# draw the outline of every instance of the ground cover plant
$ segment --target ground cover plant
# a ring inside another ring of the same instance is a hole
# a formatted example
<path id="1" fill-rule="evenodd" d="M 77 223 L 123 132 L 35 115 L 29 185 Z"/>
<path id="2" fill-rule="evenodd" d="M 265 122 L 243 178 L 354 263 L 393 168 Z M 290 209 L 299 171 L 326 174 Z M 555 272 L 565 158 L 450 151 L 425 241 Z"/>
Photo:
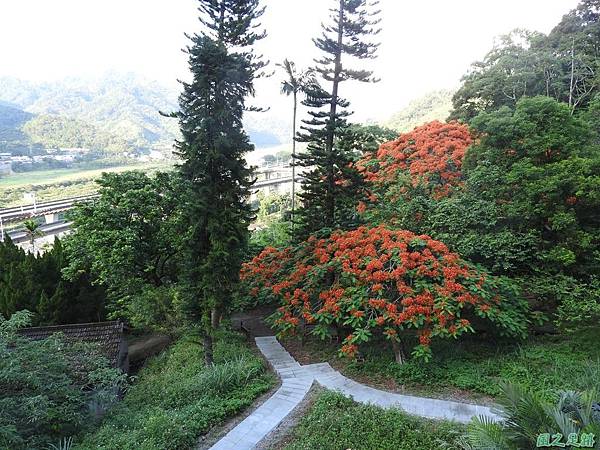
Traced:
<path id="1" fill-rule="evenodd" d="M 465 450 L 483 450 L 492 449 L 513 450 L 548 447 L 557 448 L 599 448 L 600 444 L 597 440 L 600 430 L 600 417 L 597 400 L 598 390 L 591 390 L 582 392 L 570 391 L 561 391 L 556 400 L 546 401 L 518 385 L 503 383 L 498 409 L 503 421 L 495 423 L 480 417 L 476 418 L 469 424 L 464 446 Z"/>
<path id="2" fill-rule="evenodd" d="M 252 352 L 241 335 L 227 331 L 220 331 L 215 347 L 215 364 L 209 367 L 204 364 L 202 347 L 198 338 L 190 335 L 183 337 L 169 349 L 153 359 L 141 370 L 132 386 L 126 394 L 124 400 L 109 413 L 99 429 L 76 442 L 75 449 L 118 449 L 123 450 L 188 449 L 193 447 L 199 436 L 251 405 L 257 397 L 270 389 L 275 383 L 274 377 L 265 370 L 262 359 Z"/>
<path id="3" fill-rule="evenodd" d="M 43 340 L 35 341 L 19 336 L 17 330 L 31 324 L 31 312 L 19 311 L 6 321 L 0 314 L 0 448 L 15 450 L 40 450 L 93 426 L 95 417 L 88 405 L 93 395 L 100 402 L 115 402 L 115 390 L 124 385 L 125 377 L 116 369 L 112 369 L 108 360 L 100 354 L 95 346 L 82 343 L 66 345 L 59 334 Z"/>
<path id="4" fill-rule="evenodd" d="M 459 449 L 458 440 L 462 431 L 462 427 L 453 423 L 430 421 L 409 416 L 399 410 L 387 410 L 369 405 L 359 404 L 338 393 L 326 392 L 319 395 L 307 414 L 302 418 L 299 424 L 290 434 L 290 442 L 282 448 L 289 450 L 311 449 L 330 450 L 346 449 L 361 450 L 396 450 L 435 449 L 444 448 L 449 450 Z"/>
<path id="5" fill-rule="evenodd" d="M 350 378 L 385 389 L 433 397 L 448 397 L 480 403 L 492 402 L 502 393 L 500 385 L 502 381 L 518 384 L 528 391 L 547 401 L 555 401 L 561 389 L 582 391 L 600 387 L 600 349 L 596 344 L 600 338 L 600 331 L 593 327 L 568 335 L 548 335 L 532 336 L 522 342 L 514 342 L 510 340 L 486 339 L 469 335 L 457 341 L 440 341 L 433 343 L 433 359 L 427 362 L 409 359 L 402 366 L 396 363 L 392 351 L 376 340 L 361 346 L 362 360 L 337 359 L 337 344 L 326 343 L 315 338 L 307 339 L 301 347 L 298 339 L 285 340 L 286 347 L 303 363 L 328 361 Z"/>

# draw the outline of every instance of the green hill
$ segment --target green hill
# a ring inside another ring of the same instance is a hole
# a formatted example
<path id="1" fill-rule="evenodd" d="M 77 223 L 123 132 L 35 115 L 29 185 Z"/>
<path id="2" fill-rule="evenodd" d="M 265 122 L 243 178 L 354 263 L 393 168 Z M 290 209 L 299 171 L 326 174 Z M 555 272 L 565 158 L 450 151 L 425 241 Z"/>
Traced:
<path id="1" fill-rule="evenodd" d="M 152 149 L 170 153 L 175 139 L 179 136 L 178 120 L 161 116 L 159 111 L 172 112 L 178 109 L 179 86 L 169 88 L 134 74 L 111 73 L 96 79 L 69 78 L 55 82 L 35 83 L 11 77 L 0 77 L 0 101 L 8 102 L 30 116 L 20 122 L 13 120 L 11 129 L 23 139 L 22 129 L 31 141 L 47 147 L 72 147 L 83 146 L 96 149 L 100 147 L 114 151 L 138 149 Z M 245 120 L 251 140 L 260 148 L 280 145 L 289 141 L 289 125 L 274 114 L 264 113 L 249 113 Z"/>
<path id="2" fill-rule="evenodd" d="M 23 110 L 15 105 L 5 102 L 0 102 L 0 153 L 8 152 L 15 155 L 22 155 L 34 153 L 41 149 L 41 146 L 35 145 L 22 130 L 23 126 L 35 116 Z"/>
<path id="3" fill-rule="evenodd" d="M 84 125 L 84 132 L 88 132 L 90 127 L 109 136 L 108 140 L 126 142 L 130 148 L 147 149 L 153 148 L 170 151 L 173 141 L 177 135 L 178 125 L 176 120 L 163 117 L 159 113 L 160 109 L 168 112 L 176 109 L 177 92 L 131 74 L 110 74 L 101 78 L 90 80 L 72 78 L 50 83 L 34 83 L 10 77 L 0 78 L 0 100 L 12 103 L 33 114 L 54 117 L 40 120 L 27 128 L 30 134 L 36 136 L 44 144 L 50 146 L 55 141 L 57 128 L 62 129 L 68 136 L 70 127 Z M 49 127 L 53 132 L 49 143 L 44 141 L 44 133 Z"/>
<path id="4" fill-rule="evenodd" d="M 23 132 L 31 142 L 43 145 L 48 148 L 86 148 L 97 151 L 101 151 L 109 153 L 125 152 L 129 150 L 129 144 L 122 136 L 99 129 L 97 127 L 86 122 L 64 116 L 44 115 L 39 115 L 28 121 L 22 127 Z"/>
<path id="5" fill-rule="evenodd" d="M 400 132 L 405 132 L 410 131 L 415 127 L 434 120 L 445 121 L 449 114 L 452 108 L 452 97 L 455 91 L 451 90 L 438 90 L 427 94 L 422 97 L 412 101 L 403 109 L 395 114 L 387 121 L 381 124 L 387 127 L 394 129 Z"/>

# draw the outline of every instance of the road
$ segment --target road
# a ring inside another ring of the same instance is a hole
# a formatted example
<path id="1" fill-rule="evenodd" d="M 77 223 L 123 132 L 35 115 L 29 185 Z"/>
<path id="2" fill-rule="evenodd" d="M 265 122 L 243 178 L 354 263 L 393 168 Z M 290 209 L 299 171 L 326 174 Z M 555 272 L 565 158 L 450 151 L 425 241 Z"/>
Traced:
<path id="1" fill-rule="evenodd" d="M 52 214 L 62 212 L 72 208 L 77 203 L 91 200 L 98 197 L 98 195 L 87 195 L 48 202 L 44 202 L 35 204 L 23 205 L 18 207 L 6 208 L 0 209 L 0 220 L 5 224 L 12 222 L 20 221 L 31 217 L 42 216 L 48 214 Z"/>
<path id="2" fill-rule="evenodd" d="M 60 221 L 51 224 L 43 225 L 39 227 L 40 234 L 40 238 L 43 237 L 53 236 L 59 234 L 69 231 L 72 225 L 72 222 Z M 28 242 L 29 238 L 26 232 L 21 229 L 5 233 L 12 239 L 13 243 L 18 244 Z"/>

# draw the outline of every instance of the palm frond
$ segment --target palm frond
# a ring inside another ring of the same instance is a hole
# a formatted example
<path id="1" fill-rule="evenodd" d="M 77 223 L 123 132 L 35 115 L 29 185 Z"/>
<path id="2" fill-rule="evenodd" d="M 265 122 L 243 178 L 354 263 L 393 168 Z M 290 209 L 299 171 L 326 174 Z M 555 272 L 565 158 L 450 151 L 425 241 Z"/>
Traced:
<path id="1" fill-rule="evenodd" d="M 467 439 L 464 446 L 465 449 L 482 450 L 510 450 L 518 448 L 509 439 L 506 434 L 502 423 L 495 422 L 490 418 L 486 416 L 475 417 L 468 427 L 468 432 Z"/>

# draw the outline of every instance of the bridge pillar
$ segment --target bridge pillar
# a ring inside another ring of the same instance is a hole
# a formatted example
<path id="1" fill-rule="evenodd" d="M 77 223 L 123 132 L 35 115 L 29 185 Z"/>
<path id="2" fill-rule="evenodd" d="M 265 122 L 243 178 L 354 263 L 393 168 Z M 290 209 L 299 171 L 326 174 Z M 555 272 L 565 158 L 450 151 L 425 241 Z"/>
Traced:
<path id="1" fill-rule="evenodd" d="M 57 213 L 50 213 L 44 215 L 46 224 L 51 224 L 59 221 L 59 214 Z"/>

